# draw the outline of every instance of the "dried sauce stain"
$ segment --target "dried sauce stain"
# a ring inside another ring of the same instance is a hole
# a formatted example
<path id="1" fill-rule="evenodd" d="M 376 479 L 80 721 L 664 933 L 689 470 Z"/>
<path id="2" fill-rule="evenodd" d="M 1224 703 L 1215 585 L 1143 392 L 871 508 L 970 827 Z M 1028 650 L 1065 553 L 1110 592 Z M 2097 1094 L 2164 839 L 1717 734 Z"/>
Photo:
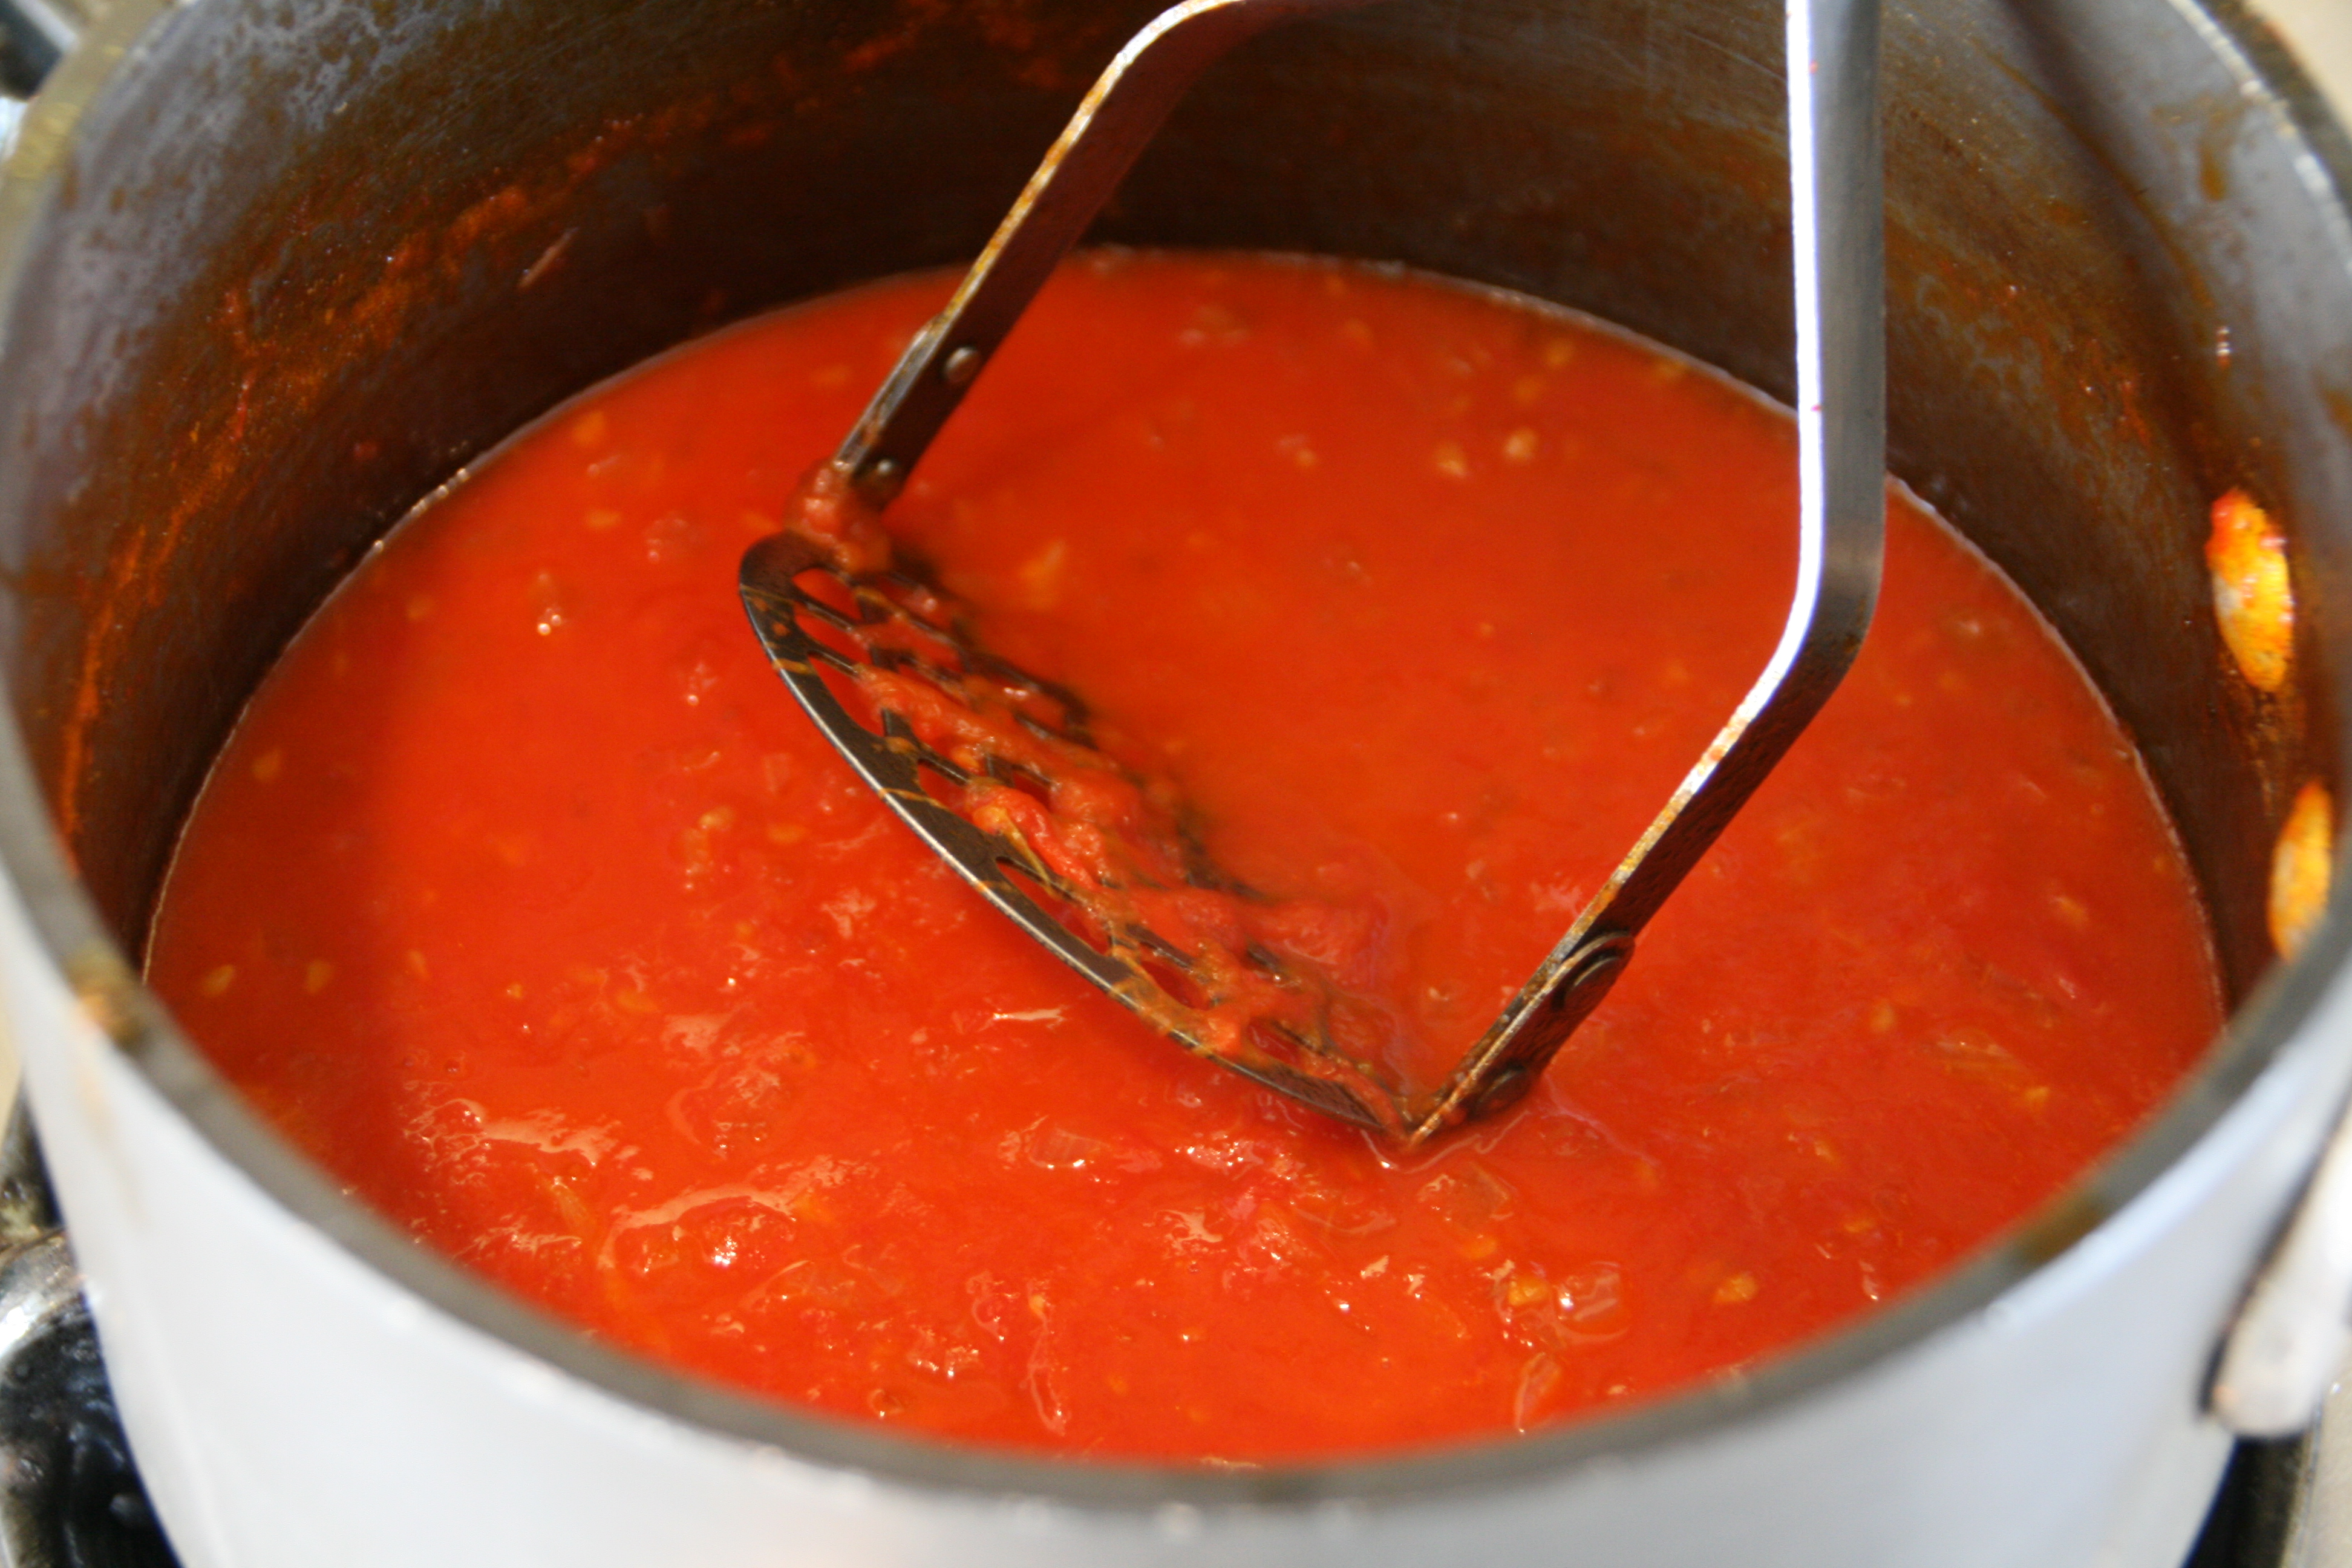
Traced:
<path id="1" fill-rule="evenodd" d="M 856 783 L 779 687 L 726 591 L 739 551 L 774 526 L 778 452 L 821 456 L 943 283 L 877 287 L 709 339 L 557 414 L 392 537 L 273 673 L 210 783 L 156 919 L 152 982 L 254 1103 L 418 1238 L 616 1343 L 767 1394 L 979 1443 L 1224 1464 L 1510 1433 L 1725 1375 L 1904 1293 L 2024 1217 L 2140 1121 L 2218 1023 L 2210 954 L 2165 825 L 2095 698 L 2013 593 L 1907 504 L 1892 509 L 1883 618 L 1839 699 L 1669 910 L 1605 1007 L 1516 1112 L 1406 1162 L 1167 1046 L 975 900 Z M 1457 1047 L 1536 963 L 1717 726 L 1770 647 L 1794 494 L 1786 424 L 1701 373 L 1661 384 L 1639 349 L 1478 295 L 1332 267 L 1133 257 L 1057 277 L 891 517 L 908 544 L 971 589 L 984 642 L 1054 678 L 1079 672 L 1101 722 L 1180 773 L 1207 849 L 1273 900 L 1311 896 L 1361 910 L 1366 984 Z M 1431 518 L 1432 498 L 1480 518 L 1474 531 Z"/>
<path id="2" fill-rule="evenodd" d="M 1982 395 L 2011 406 L 2028 407 L 2063 430 L 2071 443 L 2089 450 L 2121 439 L 2145 450 L 2153 441 L 2147 402 L 2162 391 L 2143 388 L 2137 369 L 2096 331 L 2047 307 L 2020 308 L 2023 288 L 2010 269 L 1983 262 L 1974 250 L 1904 224 L 1891 225 L 1887 235 L 1889 275 L 1909 278 L 1915 310 L 1962 322 L 1979 347 L 1964 372 L 1981 385 Z M 2080 211 L 2065 207 L 2064 213 L 2080 221 Z"/>
<path id="3" fill-rule="evenodd" d="M 1076 16 L 1040 5 L 1036 0 L 900 0 L 892 24 L 849 49 L 842 64 L 851 72 L 868 70 L 922 45 L 943 26 L 953 25 L 976 34 L 985 47 L 1016 59 L 1015 78 L 1028 87 L 1052 92 L 1076 92 L 1109 58 L 1114 42 L 1145 19 L 1139 13 L 1128 26 L 1111 8 Z"/>
<path id="4" fill-rule="evenodd" d="M 2320 393 L 2328 418 L 2347 439 L 2352 439 L 2352 394 L 2339 387 L 2322 384 Z"/>
<path id="5" fill-rule="evenodd" d="M 173 476 L 172 505 L 153 527 L 119 529 L 95 580 L 77 594 L 91 608 L 60 731 L 53 789 L 61 835 L 70 844 L 79 834 L 92 732 L 106 710 L 108 681 L 145 633 L 144 616 L 163 606 L 173 583 L 173 562 L 190 526 L 216 513 L 251 478 L 257 421 L 281 427 L 301 425 L 352 369 L 382 357 L 420 308 L 456 290 L 467 267 L 487 253 L 514 266 L 525 288 L 560 260 L 572 231 L 548 236 L 551 218 L 566 211 L 580 185 L 633 148 L 667 144 L 702 132 L 723 112 L 720 100 L 708 96 L 646 114 L 614 120 L 541 176 L 502 185 L 478 198 L 441 226 L 411 233 L 386 256 L 373 277 L 348 299 L 304 300 L 304 309 L 276 312 L 283 327 L 257 323 L 253 278 L 243 278 L 221 292 L 212 324 L 237 388 L 226 411 L 203 410 L 190 422 Z M 341 191 L 313 192 L 276 222 L 275 253 L 252 268 L 255 278 L 276 278 L 289 254 L 309 237 L 341 221 L 333 208 Z M 521 247 L 535 242 L 537 263 L 520 266 Z"/>

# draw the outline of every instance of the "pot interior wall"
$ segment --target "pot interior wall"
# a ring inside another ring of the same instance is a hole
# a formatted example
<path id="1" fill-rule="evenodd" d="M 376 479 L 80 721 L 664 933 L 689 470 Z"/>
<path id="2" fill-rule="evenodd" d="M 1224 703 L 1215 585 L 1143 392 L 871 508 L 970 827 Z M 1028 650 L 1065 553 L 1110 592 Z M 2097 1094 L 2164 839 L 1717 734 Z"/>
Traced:
<path id="1" fill-rule="evenodd" d="M 960 260 L 974 250 L 1099 64 L 1153 8 L 1149 0 L 1009 0 L 990 5 L 452 3 L 398 7 L 175 8 L 97 107 L 31 237 L 0 362 L 0 661 L 37 771 L 81 877 L 112 926 L 135 949 L 181 818 L 247 692 L 335 580 L 415 500 L 509 431 L 586 384 L 722 321 L 866 277 Z M 2268 961 L 2262 907 L 2270 835 L 2297 782 L 2335 773 L 2332 708 L 2352 485 L 2321 391 L 2352 411 L 2352 320 L 2336 210 L 2312 199 L 2309 169 L 2182 17 L 2158 5 L 1953 3 L 1888 16 L 1892 466 L 2005 567 L 2058 625 L 2141 742 L 2208 889 L 2229 985 L 2242 994 Z M 1387 0 L 1358 14 L 1270 34 L 1212 73 L 1115 203 L 1099 233 L 1124 243 L 1264 247 L 1391 260 L 1523 290 L 1614 319 L 1787 396 L 1791 348 L 1778 7 L 1707 0 Z M 2230 484 L 2249 484 L 2295 531 L 2306 612 L 2303 696 L 2262 705 L 2224 675 L 2199 554 L 2207 504 Z"/>

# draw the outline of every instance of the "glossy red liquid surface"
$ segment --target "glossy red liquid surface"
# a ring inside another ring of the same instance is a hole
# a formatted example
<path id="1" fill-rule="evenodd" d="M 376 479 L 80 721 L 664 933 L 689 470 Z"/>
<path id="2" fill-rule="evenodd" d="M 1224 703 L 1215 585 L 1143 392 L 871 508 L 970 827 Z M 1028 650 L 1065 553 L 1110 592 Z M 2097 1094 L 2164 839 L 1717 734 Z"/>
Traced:
<path id="1" fill-rule="evenodd" d="M 2012 590 L 1936 523 L 1897 502 L 1880 621 L 1846 688 L 1649 932 L 1623 980 L 1519 1112 L 1404 1163 L 1162 1042 L 991 913 L 862 790 L 763 663 L 734 599 L 734 561 L 845 426 L 942 284 L 868 288 L 700 342 L 560 411 L 398 531 L 330 604 L 266 682 L 197 808 L 157 920 L 152 977 L 207 1050 L 290 1136 L 415 1236 L 617 1344 L 782 1399 L 978 1441 L 1102 1455 L 1272 1459 L 1501 1434 L 1692 1383 L 1828 1330 L 1930 1277 L 2023 1215 L 2147 1116 L 2218 1026 L 2216 985 L 2194 891 L 2132 752 L 2066 656 Z M 1655 810 L 1761 664 L 1782 613 L 1793 553 L 1793 438 L 1783 417 L 1704 374 L 1566 320 L 1443 286 L 1299 263 L 1110 256 L 1065 269 L 951 425 L 889 521 L 968 599 L 1001 652 L 1068 679 L 1190 792 L 1218 856 L 1252 882 L 1360 909 L 1390 994 L 1451 1049 L 1474 1037 Z"/>

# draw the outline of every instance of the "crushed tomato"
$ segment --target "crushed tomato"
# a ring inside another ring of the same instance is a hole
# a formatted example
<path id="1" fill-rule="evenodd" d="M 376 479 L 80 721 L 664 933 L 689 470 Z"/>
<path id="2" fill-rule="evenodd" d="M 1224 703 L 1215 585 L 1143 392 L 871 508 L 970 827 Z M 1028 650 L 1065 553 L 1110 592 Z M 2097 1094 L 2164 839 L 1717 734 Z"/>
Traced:
<path id="1" fill-rule="evenodd" d="M 220 759 L 187 829 L 152 934 L 151 978 L 223 1068 L 289 1136 L 415 1236 L 615 1345 L 817 1410 L 992 1445 L 1233 1462 L 1410 1447 L 1531 1427 L 1727 1373 L 1915 1288 L 2028 1213 L 2149 1114 L 2218 1026 L 2217 981 L 2193 886 L 2131 748 L 2063 649 L 2009 584 L 1913 503 L 1894 500 L 1880 621 L 1845 688 L 1652 928 L 1617 989 L 1517 1111 L 1405 1160 L 1171 1047 L 991 912 L 863 790 L 784 692 L 741 621 L 733 569 L 946 287 L 929 278 L 869 286 L 698 342 L 558 410 L 397 531 L 289 648 Z M 1310 262 L 1103 253 L 1064 268 L 940 439 L 889 521 L 1019 664 L 1066 680 L 1181 785 L 1213 853 L 1255 888 L 1354 913 L 1324 939 L 1447 1053 L 1474 1038 L 1663 801 L 1767 656 L 1793 570 L 1794 446 L 1785 417 L 1710 374 L 1559 313 L 1428 280 Z"/>

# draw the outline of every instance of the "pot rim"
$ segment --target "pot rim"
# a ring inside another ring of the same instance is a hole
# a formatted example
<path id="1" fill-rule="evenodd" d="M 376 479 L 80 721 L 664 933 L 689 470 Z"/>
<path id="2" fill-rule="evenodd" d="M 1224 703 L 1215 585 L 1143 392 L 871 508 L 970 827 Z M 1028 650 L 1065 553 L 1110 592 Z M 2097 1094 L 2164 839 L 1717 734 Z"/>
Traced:
<path id="1" fill-rule="evenodd" d="M 2298 958 L 2273 965 L 2226 1024 L 2203 1062 L 2154 1120 L 2027 1218 L 1927 1287 L 1817 1340 L 1777 1354 L 1751 1373 L 1722 1375 L 1623 1412 L 1574 1421 L 1557 1430 L 1420 1450 L 1215 1471 L 1179 1464 L 1063 1458 L 978 1448 L 814 1415 L 668 1369 L 640 1354 L 595 1343 L 557 1317 L 507 1293 L 419 1244 L 352 1198 L 248 1107 L 136 977 L 122 949 L 70 870 L 16 722 L 0 718 L 0 868 L 20 895 L 44 956 L 82 1009 L 205 1142 L 283 1208 L 380 1275 L 457 1321 L 626 1404 L 710 1436 L 908 1487 L 1144 1513 L 1379 1507 L 1547 1479 L 1769 1416 L 1877 1367 L 1973 1314 L 2116 1225 L 2121 1212 L 2206 1140 L 2304 1026 L 2352 951 L 2352 846 L 2341 847 L 2326 916 Z M 153 28 L 183 9 L 172 0 L 119 0 L 94 22 L 27 110 L 15 153 L 0 170 L 0 305 L 16 297 L 43 217 L 52 207 L 84 110 L 143 65 Z M 2352 142 L 2275 33 L 2241 0 L 2168 0 L 2294 142 L 2313 199 L 2336 209 L 2338 246 L 2352 268 Z"/>

